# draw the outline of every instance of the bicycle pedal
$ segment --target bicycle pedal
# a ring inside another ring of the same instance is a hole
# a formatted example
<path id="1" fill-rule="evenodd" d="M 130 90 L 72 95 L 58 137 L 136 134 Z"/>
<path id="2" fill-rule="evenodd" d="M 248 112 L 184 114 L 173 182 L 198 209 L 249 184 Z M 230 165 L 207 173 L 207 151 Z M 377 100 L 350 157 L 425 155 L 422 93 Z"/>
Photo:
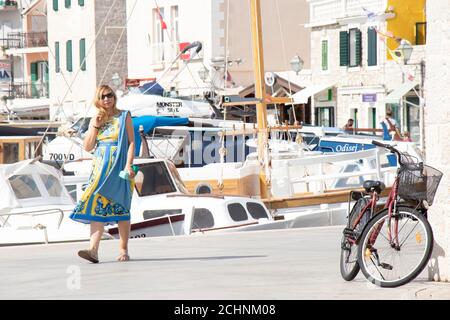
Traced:
<path id="1" fill-rule="evenodd" d="M 355 235 L 354 230 L 350 228 L 346 227 L 345 229 L 344 227 L 343 234 L 347 236 L 354 237 Z"/>
<path id="2" fill-rule="evenodd" d="M 393 268 L 392 265 L 390 265 L 386 263 L 380 263 L 380 266 L 385 269 L 390 270 L 394 269 Z"/>

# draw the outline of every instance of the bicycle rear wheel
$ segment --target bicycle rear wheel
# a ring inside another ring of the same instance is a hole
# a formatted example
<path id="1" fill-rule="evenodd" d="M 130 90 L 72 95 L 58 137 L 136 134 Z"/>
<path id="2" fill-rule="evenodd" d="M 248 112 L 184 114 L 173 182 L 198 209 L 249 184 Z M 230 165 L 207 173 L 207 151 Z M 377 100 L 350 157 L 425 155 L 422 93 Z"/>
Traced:
<path id="1" fill-rule="evenodd" d="M 358 246 L 350 242 L 347 236 L 343 235 L 341 242 L 340 268 L 341 274 L 344 280 L 348 281 L 352 281 L 357 275 L 360 269 L 357 259 L 357 252 L 358 252 L 357 248 Z"/>
<path id="2" fill-rule="evenodd" d="M 361 269 L 366 278 L 373 283 L 381 287 L 396 287 L 407 283 L 415 278 L 422 272 L 428 261 L 432 252 L 433 238 L 433 233 L 428 221 L 417 211 L 411 208 L 405 207 L 398 207 L 396 212 L 390 218 L 387 209 L 381 212 L 366 226 L 361 237 L 358 248 L 358 262 Z"/>

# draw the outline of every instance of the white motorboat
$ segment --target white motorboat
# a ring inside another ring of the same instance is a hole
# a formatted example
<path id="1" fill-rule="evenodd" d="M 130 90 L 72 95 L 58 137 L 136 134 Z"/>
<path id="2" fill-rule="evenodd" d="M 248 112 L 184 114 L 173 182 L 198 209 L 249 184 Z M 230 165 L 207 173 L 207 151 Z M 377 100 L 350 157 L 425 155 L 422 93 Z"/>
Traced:
<path id="1" fill-rule="evenodd" d="M 284 219 L 280 217 L 274 218 L 260 200 L 238 195 L 234 196 L 222 196 L 203 194 L 190 194 L 182 181 L 174 164 L 170 161 L 162 159 L 136 159 L 135 164 L 140 168 L 135 178 L 135 187 L 131 207 L 131 237 L 173 236 L 180 235 L 187 235 L 203 233 L 277 229 L 291 228 L 295 221 Z M 74 176 L 64 176 L 66 186 L 76 184 L 81 192 L 81 185 L 87 181 L 90 164 L 90 160 L 85 160 L 78 164 L 69 163 L 65 170 L 77 170 Z M 118 227 L 109 227 L 108 231 L 113 237 L 118 237 Z"/>
<path id="2" fill-rule="evenodd" d="M 0 165 L 0 190 L 2 190 L 2 199 L 0 203 L 0 246 L 12 245 L 35 244 L 89 240 L 89 226 L 72 221 L 68 216 L 75 205 L 73 200 L 62 183 L 60 174 L 56 169 L 48 165 L 32 160 L 26 160 L 11 164 Z"/>

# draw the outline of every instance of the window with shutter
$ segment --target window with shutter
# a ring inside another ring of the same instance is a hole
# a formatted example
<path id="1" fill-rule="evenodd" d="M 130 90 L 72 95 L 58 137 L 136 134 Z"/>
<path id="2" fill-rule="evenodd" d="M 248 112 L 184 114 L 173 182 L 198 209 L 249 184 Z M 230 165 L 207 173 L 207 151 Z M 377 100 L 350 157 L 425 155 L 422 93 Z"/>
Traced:
<path id="1" fill-rule="evenodd" d="M 59 42 L 55 42 L 55 72 L 58 73 L 60 72 L 60 57 Z"/>
<path id="2" fill-rule="evenodd" d="M 327 40 L 323 40 L 322 43 L 322 70 L 328 70 L 328 42 Z"/>
<path id="3" fill-rule="evenodd" d="M 361 66 L 362 62 L 362 34 L 360 30 L 358 29 L 356 29 L 355 34 L 356 41 L 355 46 L 356 53 L 355 51 L 356 59 L 356 64 L 357 66 Z"/>
<path id="4" fill-rule="evenodd" d="M 361 42 L 361 34 L 360 30 L 356 29 L 350 29 L 349 32 L 349 37 L 350 57 L 349 66 L 352 67 L 360 66 L 361 64 L 361 55 L 362 51 Z"/>
<path id="5" fill-rule="evenodd" d="M 38 79 L 38 63 L 36 62 L 34 62 L 30 64 L 30 68 L 31 84 L 31 96 L 34 97 L 38 97 L 37 81 Z"/>
<path id="6" fill-rule="evenodd" d="M 53 0 L 53 9 L 54 11 L 58 11 L 58 1 L 60 0 Z"/>
<path id="7" fill-rule="evenodd" d="M 72 41 L 70 40 L 69 39 L 66 43 L 66 67 L 67 71 L 71 72 L 73 71 L 72 60 Z"/>
<path id="8" fill-rule="evenodd" d="M 65 0 L 65 8 L 70 8 L 71 6 L 71 0 Z"/>
<path id="9" fill-rule="evenodd" d="M 84 0 L 78 0 L 79 7 L 80 6 L 84 6 Z"/>
<path id="10" fill-rule="evenodd" d="M 341 31 L 340 34 L 340 66 L 348 66 L 349 62 L 349 36 L 347 31 Z"/>
<path id="11" fill-rule="evenodd" d="M 376 66 L 377 64 L 377 35 L 375 29 L 369 27 L 368 32 L 368 50 L 367 48 L 368 56 L 368 66 Z"/>
<path id="12" fill-rule="evenodd" d="M 87 70 L 86 69 L 86 62 L 85 60 L 86 56 L 85 43 L 85 39 L 83 38 L 84 39 L 80 39 L 79 43 L 79 47 L 80 65 L 80 69 L 83 71 Z"/>

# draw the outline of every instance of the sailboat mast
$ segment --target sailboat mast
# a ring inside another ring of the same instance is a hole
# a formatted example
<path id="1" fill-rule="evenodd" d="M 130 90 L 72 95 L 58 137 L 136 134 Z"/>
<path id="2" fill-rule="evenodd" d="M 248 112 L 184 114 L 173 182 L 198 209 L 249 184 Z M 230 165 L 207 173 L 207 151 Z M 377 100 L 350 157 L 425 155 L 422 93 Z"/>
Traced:
<path id="1" fill-rule="evenodd" d="M 255 82 L 255 98 L 257 101 L 256 108 L 258 135 L 258 160 L 264 167 L 268 159 L 265 150 L 268 146 L 267 116 L 266 97 L 264 74 L 264 60 L 263 53 L 262 30 L 260 7 L 260 0 L 250 0 L 251 29 Z M 261 190 L 261 198 L 268 198 L 268 191 L 267 180 L 265 176 L 264 170 L 261 170 L 260 176 Z"/>

